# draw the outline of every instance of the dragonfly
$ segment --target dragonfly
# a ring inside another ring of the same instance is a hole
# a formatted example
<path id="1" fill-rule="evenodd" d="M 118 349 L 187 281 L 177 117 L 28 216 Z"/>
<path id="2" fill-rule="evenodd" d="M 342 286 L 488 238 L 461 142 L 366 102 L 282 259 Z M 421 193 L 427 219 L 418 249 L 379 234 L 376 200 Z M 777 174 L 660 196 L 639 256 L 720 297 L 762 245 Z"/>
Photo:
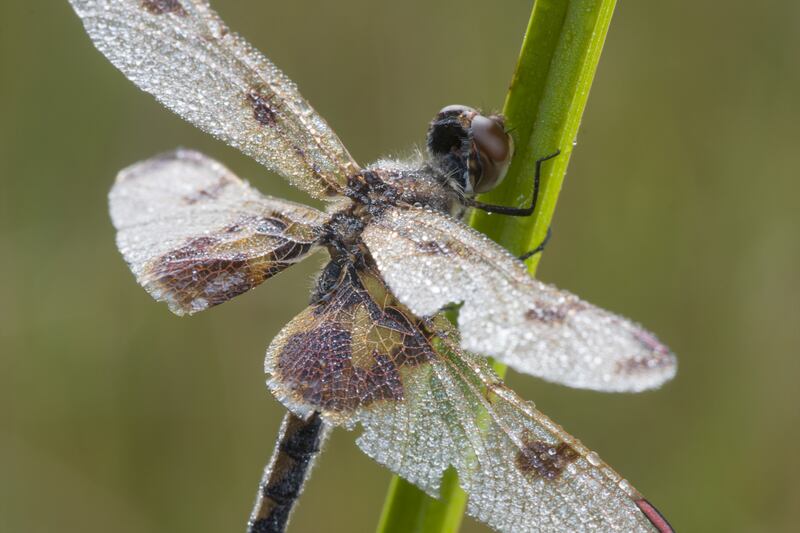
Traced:
<path id="1" fill-rule="evenodd" d="M 183 118 L 254 159 L 328 206 L 324 211 L 261 194 L 220 163 L 192 150 L 181 149 L 139 162 L 119 172 L 110 194 L 110 212 L 120 251 L 138 281 L 151 296 L 179 315 L 190 315 L 228 301 L 320 250 L 330 257 L 316 279 L 308 307 L 288 323 L 267 347 L 265 366 L 269 391 L 288 409 L 273 454 L 265 470 L 247 531 L 283 531 L 327 434 L 332 427 L 362 428 L 356 444 L 371 458 L 436 498 L 444 471 L 453 467 L 468 498 L 467 513 L 499 532 L 600 531 L 608 532 L 673 531 L 659 511 L 601 458 L 502 383 L 486 359 L 490 356 L 518 371 L 564 385 L 600 391 L 633 392 L 657 388 L 676 374 L 675 354 L 640 325 L 530 277 L 522 261 L 459 220 L 469 208 L 514 216 L 530 216 L 536 206 L 541 166 L 558 152 L 538 160 L 531 204 L 525 208 L 484 204 L 475 197 L 501 184 L 513 155 L 513 139 L 502 117 L 459 105 L 443 107 L 429 124 L 424 151 L 407 161 L 381 160 L 365 167 L 358 164 L 331 128 L 300 94 L 295 84 L 269 60 L 226 26 L 205 0 L 69 0 L 95 46 L 130 80 Z M 454 304 L 458 306 L 457 329 L 444 315 Z"/>

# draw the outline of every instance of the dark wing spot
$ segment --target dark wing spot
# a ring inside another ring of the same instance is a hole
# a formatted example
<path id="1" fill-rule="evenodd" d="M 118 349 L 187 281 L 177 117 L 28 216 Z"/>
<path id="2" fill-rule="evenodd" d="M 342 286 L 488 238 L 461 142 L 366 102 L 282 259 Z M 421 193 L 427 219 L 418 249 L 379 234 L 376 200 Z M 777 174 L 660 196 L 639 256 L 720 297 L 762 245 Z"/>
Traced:
<path id="1" fill-rule="evenodd" d="M 585 309 L 585 305 L 578 300 L 568 301 L 560 305 L 554 305 L 551 303 L 543 301 L 538 301 L 534 302 L 534 306 L 525 312 L 525 318 L 530 321 L 534 321 L 548 323 L 559 323 L 564 321 L 571 313 L 580 311 Z"/>
<path id="2" fill-rule="evenodd" d="M 205 189 L 202 189 L 184 197 L 183 199 L 186 204 L 194 204 L 203 200 L 215 200 L 219 198 L 225 188 L 233 182 L 226 176 L 222 176 L 217 182 Z"/>
<path id="3" fill-rule="evenodd" d="M 449 256 L 456 255 L 460 255 L 459 250 L 461 249 L 457 243 L 453 241 L 439 241 L 429 240 L 427 241 L 421 241 L 416 243 L 417 250 L 422 253 L 428 255 L 445 255 Z"/>
<path id="4" fill-rule="evenodd" d="M 438 242 L 434 241 L 423 241 L 416 244 L 417 250 L 424 254 L 429 255 L 440 255 L 444 253 L 443 249 Z"/>
<path id="5" fill-rule="evenodd" d="M 187 13 L 178 0 L 142 0 L 142 7 L 147 11 L 153 14 L 160 15 L 168 13 L 173 13 L 180 16 L 186 16 Z"/>
<path id="6" fill-rule="evenodd" d="M 262 94 L 255 90 L 251 90 L 247 95 L 247 100 L 253 110 L 253 115 L 257 122 L 265 126 L 274 127 L 277 121 L 277 116 L 276 109 L 270 105 L 270 100 L 273 96 L 265 97 Z"/>
<path id="7" fill-rule="evenodd" d="M 521 472 L 549 480 L 554 480 L 558 478 L 565 468 L 579 457 L 579 453 L 566 443 L 563 442 L 557 445 L 549 444 L 543 441 L 524 438 L 524 449 L 519 451 L 514 463 Z"/>
<path id="8" fill-rule="evenodd" d="M 561 310 L 557 308 L 537 307 L 528 310 L 525 314 L 525 318 L 530 321 L 547 322 L 547 323 L 561 321 L 567 316 L 559 311 Z"/>

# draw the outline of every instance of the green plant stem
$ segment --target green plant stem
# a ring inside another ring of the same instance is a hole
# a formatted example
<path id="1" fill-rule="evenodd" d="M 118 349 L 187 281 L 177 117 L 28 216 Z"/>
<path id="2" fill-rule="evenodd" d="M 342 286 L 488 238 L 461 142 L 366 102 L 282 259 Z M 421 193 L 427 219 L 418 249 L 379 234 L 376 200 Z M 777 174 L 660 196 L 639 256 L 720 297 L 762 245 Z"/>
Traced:
<path id="1" fill-rule="evenodd" d="M 530 202 L 536 160 L 560 150 L 560 155 L 544 164 L 538 204 L 532 217 L 506 217 L 477 211 L 471 216 L 470 225 L 481 231 L 516 255 L 521 255 L 543 241 L 550 224 L 615 5 L 616 0 L 537 0 L 534 5 L 514 76 L 508 92 L 503 111 L 515 142 L 515 156 L 503 185 L 479 199 L 484 202 L 512 206 L 523 206 Z M 467 499 L 458 484 L 456 473 L 451 469 L 444 474 L 439 500 L 431 498 L 409 483 L 395 476 L 391 483 L 377 531 L 381 533 L 451 533 L 458 530 Z M 541 253 L 527 260 L 528 271 L 534 275 Z M 494 362 L 495 370 L 503 377 L 507 371 L 503 365 Z"/>

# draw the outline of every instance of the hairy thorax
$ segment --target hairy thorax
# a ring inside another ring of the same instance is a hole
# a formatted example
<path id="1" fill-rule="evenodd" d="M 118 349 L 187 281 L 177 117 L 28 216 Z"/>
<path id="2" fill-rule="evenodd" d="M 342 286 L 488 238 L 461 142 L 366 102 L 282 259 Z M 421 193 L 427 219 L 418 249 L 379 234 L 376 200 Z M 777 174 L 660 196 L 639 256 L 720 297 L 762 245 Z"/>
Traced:
<path id="1" fill-rule="evenodd" d="M 337 204 L 323 231 L 322 244 L 328 249 L 331 260 L 318 279 L 311 302 L 322 299 L 339 284 L 348 264 L 361 268 L 373 263 L 360 235 L 373 218 L 380 217 L 387 208 L 400 205 L 420 207 L 459 216 L 463 210 L 461 199 L 428 165 L 406 165 L 392 161 L 380 161 L 375 165 L 351 177 L 346 192 L 349 201 Z"/>
<path id="2" fill-rule="evenodd" d="M 450 214 L 459 214 L 462 209 L 462 199 L 458 193 L 448 185 L 446 179 L 430 166 L 425 164 L 407 164 L 383 159 L 350 179 L 348 190 L 354 194 L 350 197 L 363 204 L 368 213 L 360 213 L 368 218 L 379 215 L 386 207 L 400 205 L 420 207 Z"/>

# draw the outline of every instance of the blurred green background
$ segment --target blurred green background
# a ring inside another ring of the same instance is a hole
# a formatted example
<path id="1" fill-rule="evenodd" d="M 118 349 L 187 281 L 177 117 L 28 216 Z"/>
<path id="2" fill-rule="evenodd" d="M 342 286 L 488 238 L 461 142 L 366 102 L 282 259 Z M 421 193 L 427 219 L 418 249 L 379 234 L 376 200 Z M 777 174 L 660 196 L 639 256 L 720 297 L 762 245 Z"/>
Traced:
<path id="1" fill-rule="evenodd" d="M 790 1 L 739 2 L 641 1 L 619 2 L 555 219 L 554 234 L 539 276 L 644 323 L 675 349 L 681 360 L 677 379 L 660 390 L 639 395 L 609 395 L 568 389 L 511 374 L 510 385 L 599 453 L 662 509 L 679 531 L 795 532 L 800 489 L 800 386 L 800 241 L 799 184 L 800 4 Z M 262 363 L 265 347 L 282 325 L 303 308 L 319 256 L 231 303 L 191 318 L 177 319 L 139 288 L 116 250 L 105 197 L 118 168 L 182 144 L 209 153 L 267 193 L 308 201 L 257 164 L 181 121 L 140 92 L 95 51 L 66 1 L 5 1 L 0 9 L 0 532 L 241 532 L 283 411 L 265 390 Z M 445 104 L 462 103 L 500 109 L 531 8 L 531 1 L 407 2 L 218 0 L 214 3 L 226 20 L 284 68 L 362 162 L 408 151 L 422 140 L 428 119 Z M 353 433 L 338 429 L 323 456 L 292 524 L 294 532 L 370 532 L 376 524 L 390 474 L 357 451 Z M 489 531 L 468 518 L 463 531 Z"/>

